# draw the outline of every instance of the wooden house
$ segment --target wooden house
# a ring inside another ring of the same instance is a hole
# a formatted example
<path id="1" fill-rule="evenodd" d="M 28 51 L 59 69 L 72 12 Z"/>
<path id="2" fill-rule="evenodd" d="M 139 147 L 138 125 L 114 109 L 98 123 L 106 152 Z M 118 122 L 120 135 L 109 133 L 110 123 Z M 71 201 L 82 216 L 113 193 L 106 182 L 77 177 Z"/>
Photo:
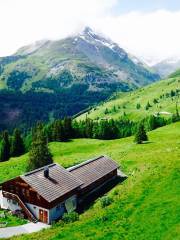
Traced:
<path id="1" fill-rule="evenodd" d="M 58 219 L 66 212 L 74 211 L 80 203 L 83 197 L 99 189 L 109 181 L 117 177 L 118 165 L 113 160 L 106 156 L 100 156 L 100 157 L 86 161 L 70 168 L 66 169 L 55 163 L 35 170 L 5 182 L 1 186 L 2 190 L 1 197 L 1 208 L 12 210 L 10 211 L 22 210 L 27 217 L 32 221 L 40 221 L 49 224 Z"/>

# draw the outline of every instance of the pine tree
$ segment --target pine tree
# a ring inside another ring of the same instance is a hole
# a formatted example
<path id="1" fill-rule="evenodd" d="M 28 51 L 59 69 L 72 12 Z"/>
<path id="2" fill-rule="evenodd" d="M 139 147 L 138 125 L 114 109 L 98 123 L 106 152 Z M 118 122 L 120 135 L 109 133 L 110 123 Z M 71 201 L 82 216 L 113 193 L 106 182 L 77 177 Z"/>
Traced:
<path id="1" fill-rule="evenodd" d="M 59 141 L 57 142 L 64 141 L 66 140 L 64 128 L 63 124 L 61 120 L 56 120 L 53 125 L 52 130 L 52 137 L 53 141 Z"/>
<path id="2" fill-rule="evenodd" d="M 48 139 L 48 143 L 49 142 L 53 141 L 53 135 L 52 137 L 53 129 L 53 123 L 48 123 L 50 124 L 45 125 L 44 130 L 46 135 Z"/>
<path id="3" fill-rule="evenodd" d="M 144 125 L 143 123 L 140 123 L 137 129 L 135 136 L 135 141 L 137 144 L 141 144 L 144 142 L 142 141 L 147 141 L 148 139 L 148 137 L 145 130 Z"/>
<path id="4" fill-rule="evenodd" d="M 1 163 L 2 161 L 6 161 L 9 160 L 10 156 L 10 144 L 8 131 L 4 131 L 2 135 L 2 139 L 0 153 L 0 159 Z"/>
<path id="5" fill-rule="evenodd" d="M 81 137 L 80 129 L 79 122 L 75 120 L 74 120 L 72 124 L 73 133 L 73 137 L 77 138 Z"/>
<path id="6" fill-rule="evenodd" d="M 106 108 L 104 112 L 104 114 L 108 114 L 109 112 L 110 111 Z"/>
<path id="7" fill-rule="evenodd" d="M 106 140 L 111 139 L 111 134 L 112 136 L 111 130 L 109 126 L 109 124 L 107 120 L 103 121 L 100 122 L 99 135 L 100 139 L 104 139 Z"/>
<path id="8" fill-rule="evenodd" d="M 18 156 L 22 155 L 25 151 L 24 143 L 20 133 L 19 129 L 15 129 L 13 133 L 13 136 L 11 144 L 11 156 L 15 157 Z"/>
<path id="9" fill-rule="evenodd" d="M 137 103 L 136 108 L 136 109 L 140 109 L 141 107 L 140 103 Z"/>
<path id="10" fill-rule="evenodd" d="M 98 139 L 99 137 L 99 123 L 98 122 L 94 122 L 93 124 L 92 135 L 93 138 Z"/>
<path id="11" fill-rule="evenodd" d="M 32 143 L 31 148 L 29 154 L 28 171 L 33 170 L 37 168 L 42 167 L 49 164 L 53 162 L 49 149 L 48 150 L 47 138 L 43 130 L 43 126 L 40 124 L 38 124 L 36 128 L 33 131 Z"/>
<path id="12" fill-rule="evenodd" d="M 113 106 L 113 112 L 114 112 L 118 111 L 116 110 L 116 106 Z"/>
<path id="13" fill-rule="evenodd" d="M 66 140 L 67 140 L 73 137 L 74 135 L 73 129 L 72 126 L 72 119 L 70 118 L 65 118 L 63 122 L 64 131 L 65 139 Z"/>
<path id="14" fill-rule="evenodd" d="M 150 101 L 148 101 L 145 107 L 146 111 L 147 110 L 151 107 L 152 107 L 149 102 Z"/>
<path id="15" fill-rule="evenodd" d="M 154 104 L 157 104 L 158 102 L 159 101 L 155 98 L 153 101 Z"/>
<path id="16" fill-rule="evenodd" d="M 93 121 L 92 120 L 87 118 L 85 124 L 85 136 L 88 138 L 92 138 L 93 134 Z"/>
<path id="17" fill-rule="evenodd" d="M 179 120 L 180 116 L 178 108 L 178 102 L 176 102 L 176 115 Z"/>
<path id="18" fill-rule="evenodd" d="M 176 101 L 176 105 L 175 109 L 176 113 L 172 115 L 172 122 L 175 122 L 180 121 L 180 116 L 178 108 L 178 104 Z"/>
<path id="19" fill-rule="evenodd" d="M 53 122 L 52 129 L 52 141 L 60 141 L 60 125 L 58 120 L 56 120 Z"/>
<path id="20" fill-rule="evenodd" d="M 109 139 L 116 139 L 118 136 L 118 130 L 116 120 L 115 122 L 112 118 L 109 122 L 109 131 L 110 129 L 109 135 Z"/>
<path id="21" fill-rule="evenodd" d="M 147 120 L 148 121 L 147 125 L 148 123 L 148 130 L 151 130 L 149 131 L 156 129 L 156 117 L 152 115 L 150 116 L 149 116 Z"/>

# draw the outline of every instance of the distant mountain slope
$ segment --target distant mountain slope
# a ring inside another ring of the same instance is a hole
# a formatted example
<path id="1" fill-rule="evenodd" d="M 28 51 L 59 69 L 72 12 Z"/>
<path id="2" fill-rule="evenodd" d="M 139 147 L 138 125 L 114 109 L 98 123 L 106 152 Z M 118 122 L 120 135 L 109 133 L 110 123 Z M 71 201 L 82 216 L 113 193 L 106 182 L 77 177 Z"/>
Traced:
<path id="1" fill-rule="evenodd" d="M 88 84 L 88 89 L 92 91 L 99 90 L 106 88 L 116 87 L 120 89 L 125 90 L 145 85 L 159 79 L 158 75 L 152 72 L 136 60 L 130 58 L 126 52 L 115 43 L 110 40 L 98 35 L 89 28 L 87 26 L 83 32 L 75 36 L 72 36 L 62 40 L 56 41 L 40 41 L 28 46 L 22 47 L 14 56 L 0 59 L 1 73 L 0 78 L 1 86 L 6 86 L 7 89 L 25 91 L 31 90 L 36 91 L 51 91 L 55 92 L 60 89 L 70 87 L 76 83 L 81 83 Z"/>
<path id="2" fill-rule="evenodd" d="M 37 120 L 47 121 L 51 118 L 62 117 L 66 115 L 72 115 L 90 106 L 106 99 L 115 91 L 128 91 L 138 87 L 146 85 L 159 79 L 159 75 L 150 70 L 136 59 L 132 58 L 121 48 L 117 44 L 106 38 L 97 34 L 87 27 L 84 31 L 76 35 L 57 41 L 39 41 L 31 45 L 23 47 L 12 56 L 0 58 L 0 89 L 9 91 L 5 93 L 0 92 L 2 115 L 0 122 L 0 129 L 9 125 L 17 125 L 21 124 L 30 126 Z"/>
<path id="3" fill-rule="evenodd" d="M 85 119 L 86 117 L 94 119 L 114 118 L 118 118 L 124 116 L 130 119 L 134 120 L 138 120 L 150 115 L 154 114 L 155 115 L 159 114 L 163 116 L 168 117 L 172 115 L 172 114 L 176 112 L 176 102 L 180 113 L 180 73 L 176 72 L 172 77 L 166 80 L 163 80 L 145 87 L 139 89 L 132 92 L 126 93 L 121 93 L 114 97 L 114 99 L 101 104 L 94 108 L 90 111 L 81 115 L 76 119 Z"/>
<path id="4" fill-rule="evenodd" d="M 160 62 L 153 66 L 153 69 L 163 78 L 164 78 L 171 74 L 179 68 L 180 68 L 180 58 L 170 58 L 165 60 L 164 60 Z"/>
<path id="5" fill-rule="evenodd" d="M 180 77 L 180 69 L 177 70 L 170 75 L 169 77 L 172 78 L 176 78 Z"/>

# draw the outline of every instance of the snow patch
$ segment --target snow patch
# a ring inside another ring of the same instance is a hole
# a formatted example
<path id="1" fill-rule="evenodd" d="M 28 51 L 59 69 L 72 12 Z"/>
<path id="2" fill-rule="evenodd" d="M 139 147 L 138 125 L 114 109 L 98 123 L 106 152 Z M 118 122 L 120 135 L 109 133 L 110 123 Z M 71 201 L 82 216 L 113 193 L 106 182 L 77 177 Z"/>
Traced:
<path id="1" fill-rule="evenodd" d="M 108 42 L 103 40 L 95 39 L 95 41 L 96 41 L 107 47 L 108 47 L 114 51 L 114 49 L 113 49 L 115 46 L 115 44 L 111 43 Z"/>

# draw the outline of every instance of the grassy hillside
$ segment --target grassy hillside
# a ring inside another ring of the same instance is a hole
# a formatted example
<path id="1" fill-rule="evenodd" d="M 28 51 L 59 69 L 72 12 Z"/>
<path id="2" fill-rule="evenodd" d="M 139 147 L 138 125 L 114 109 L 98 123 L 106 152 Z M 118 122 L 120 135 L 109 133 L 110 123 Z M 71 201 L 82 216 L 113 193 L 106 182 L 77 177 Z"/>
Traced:
<path id="1" fill-rule="evenodd" d="M 38 233 L 12 238 L 20 240 L 29 239 L 39 239 L 48 240 L 65 239 L 69 240 L 82 239 L 104 239 L 113 240 L 126 239 L 131 240 L 135 239 L 142 240 L 146 239 L 151 240 L 178 240 L 180 221 L 180 205 L 179 198 L 180 190 L 178 186 L 179 181 L 180 155 L 180 123 L 176 123 L 156 130 L 149 133 L 150 140 L 147 144 L 139 145 L 134 144 L 132 137 L 128 138 L 108 141 L 88 139 L 80 139 L 65 143 L 51 143 L 50 147 L 54 157 L 54 161 L 59 163 L 65 166 L 69 166 L 100 154 L 106 154 L 110 156 L 118 162 L 125 173 L 129 176 L 126 181 L 112 189 L 108 194 L 114 200 L 109 206 L 102 208 L 99 200 L 88 210 L 80 215 L 79 221 L 68 224 L 56 224 L 50 229 Z M 8 179 L 24 172 L 26 166 L 27 154 L 19 158 L 14 158 L 7 162 L 0 164 L 0 181 Z"/>
<path id="2" fill-rule="evenodd" d="M 135 120 L 141 119 L 148 115 L 155 114 L 158 112 L 163 116 L 171 116 L 167 113 L 175 113 L 176 102 L 179 101 L 180 92 L 174 96 L 172 91 L 176 92 L 176 90 L 180 90 L 180 74 L 176 73 L 173 77 L 166 80 L 163 80 L 143 88 L 141 88 L 135 91 L 127 93 L 122 93 L 118 94 L 114 100 L 111 100 L 98 106 L 90 111 L 78 117 L 78 119 L 85 119 L 86 117 L 94 119 L 109 118 L 118 118 L 125 115 L 128 118 Z M 151 107 L 147 110 L 145 109 L 148 102 L 150 103 Z M 180 104 L 178 104 L 179 109 L 180 111 Z M 141 106 L 138 109 L 137 105 Z"/>
<path id="3" fill-rule="evenodd" d="M 178 69 L 178 70 L 171 74 L 170 77 L 172 78 L 179 77 L 180 75 L 180 69 Z"/>

